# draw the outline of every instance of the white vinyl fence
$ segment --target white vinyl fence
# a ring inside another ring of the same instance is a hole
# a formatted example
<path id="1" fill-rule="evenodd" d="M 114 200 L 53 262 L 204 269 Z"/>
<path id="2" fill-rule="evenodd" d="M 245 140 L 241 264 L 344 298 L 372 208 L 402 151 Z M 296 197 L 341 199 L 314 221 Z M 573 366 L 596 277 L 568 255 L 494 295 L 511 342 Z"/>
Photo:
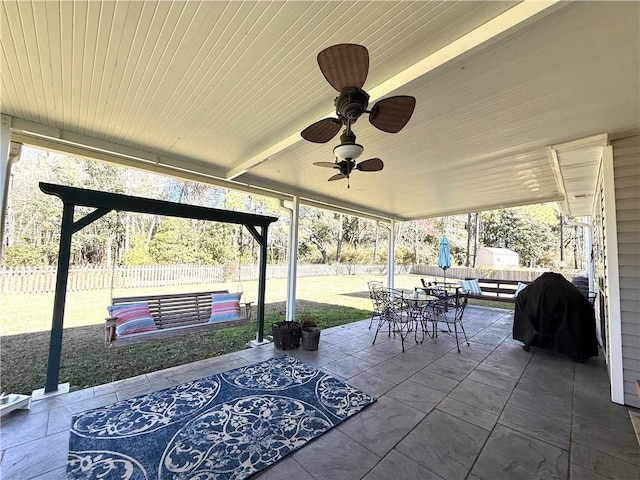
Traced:
<path id="1" fill-rule="evenodd" d="M 240 280 L 256 280 L 258 276 L 258 265 L 242 265 L 239 277 L 237 269 L 230 269 L 223 266 L 195 265 L 156 265 L 152 266 L 118 267 L 114 268 L 104 267 L 71 267 L 69 271 L 67 291 L 76 291 L 110 289 L 112 285 L 117 289 L 155 286 L 234 282 Z M 53 267 L 17 267 L 0 268 L 0 294 L 53 292 L 55 288 L 57 269 Z M 350 265 L 344 264 L 328 265 L 302 264 L 297 266 L 297 277 L 344 275 L 363 275 L 367 274 L 380 275 L 386 274 L 386 265 Z M 267 278 L 285 278 L 287 273 L 287 265 L 267 265 Z M 412 266 L 396 266 L 395 274 L 411 273 Z"/>
<path id="2" fill-rule="evenodd" d="M 258 280 L 258 265 L 242 265 L 239 278 L 237 269 L 222 266 L 200 265 L 155 265 L 153 266 L 117 267 L 71 267 L 69 271 L 67 291 L 76 291 L 110 289 L 113 284 L 116 289 L 172 285 L 211 284 L 249 280 Z M 53 267 L 6 267 L 0 269 L 0 294 L 53 292 L 55 288 L 57 268 Z M 308 264 L 300 264 L 297 268 L 297 277 L 307 277 L 343 275 L 386 275 L 386 265 L 361 265 L 339 264 L 330 265 Z M 507 280 L 534 281 L 545 270 L 503 270 L 477 269 L 462 267 L 452 267 L 446 271 L 446 277 L 459 279 L 470 278 L 487 278 Z M 414 274 L 426 277 L 443 277 L 443 270 L 436 266 L 414 265 L 396 265 L 394 274 Z M 267 279 L 285 278 L 287 274 L 287 265 L 267 265 Z"/>

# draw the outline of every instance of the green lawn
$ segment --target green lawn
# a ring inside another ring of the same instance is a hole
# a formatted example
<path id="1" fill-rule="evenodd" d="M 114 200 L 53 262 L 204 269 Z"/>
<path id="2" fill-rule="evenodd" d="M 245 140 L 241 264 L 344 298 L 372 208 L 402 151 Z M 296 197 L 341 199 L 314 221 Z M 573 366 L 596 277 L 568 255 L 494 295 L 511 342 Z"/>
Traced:
<path id="1" fill-rule="evenodd" d="M 256 334 L 255 322 L 249 325 L 109 350 L 104 344 L 104 320 L 111 293 L 104 291 L 68 292 L 65 315 L 65 328 L 60 375 L 60 383 L 69 382 L 74 389 L 97 385 L 207 358 L 242 349 Z M 0 388 L 6 392 L 30 394 L 33 390 L 44 387 L 52 312 L 53 294 L 1 295 L 2 315 L 0 346 Z M 296 319 L 314 318 L 321 329 L 364 319 L 370 315 L 371 305 L 367 290 L 367 280 L 384 280 L 384 276 L 333 276 L 302 278 L 297 283 Z M 270 324 L 284 318 L 278 314 L 284 309 L 286 294 L 286 279 L 267 280 L 265 318 L 265 333 L 270 334 Z M 114 292 L 114 296 L 153 293 L 199 291 L 228 288 L 231 292 L 238 290 L 238 284 L 226 284 L 149 288 Z M 420 284 L 418 275 L 400 275 L 395 278 L 395 287 L 410 289 Z M 257 281 L 243 281 L 244 301 L 255 301 L 257 296 Z"/>
<path id="2" fill-rule="evenodd" d="M 60 374 L 61 383 L 70 382 L 72 390 L 106 383 L 243 349 L 248 341 L 256 337 L 256 323 L 228 329 L 157 341 L 115 349 L 107 349 L 104 344 L 104 320 L 110 297 L 109 291 L 68 292 L 65 316 L 65 327 Z M 0 388 L 6 392 L 30 394 L 33 390 L 44 387 L 53 301 L 53 294 L 1 295 L 2 315 L 0 346 Z M 372 313 L 367 288 L 367 280 L 386 280 L 381 276 L 333 276 L 300 278 L 297 285 L 296 319 L 313 318 L 321 329 L 365 319 Z M 271 323 L 284 319 L 279 313 L 284 309 L 286 294 L 286 279 L 267 280 L 265 318 L 265 335 L 269 334 Z M 238 283 L 228 284 L 149 288 L 114 292 L 115 297 L 146 293 L 166 293 L 226 289 L 238 291 Z M 395 287 L 411 290 L 420 283 L 418 275 L 400 275 L 395 278 Z M 257 281 L 246 281 L 241 284 L 245 301 L 256 301 Z M 513 305 L 470 300 L 471 304 L 513 309 Z"/>
<path id="3" fill-rule="evenodd" d="M 384 276 L 351 276 L 311 277 L 298 279 L 296 295 L 299 300 L 320 301 L 325 303 L 368 310 L 372 307 L 367 293 L 367 281 L 372 280 L 386 281 Z M 40 294 L 0 295 L 0 305 L 2 305 L 2 321 L 0 325 L 0 335 L 4 336 L 24 333 L 50 331 L 54 293 Z M 94 325 L 102 325 L 106 316 L 106 308 L 110 303 L 110 293 L 107 289 L 81 292 L 68 292 L 67 297 L 64 324 L 66 328 Z M 227 289 L 231 291 L 243 290 L 243 301 L 255 302 L 257 298 L 257 281 L 243 281 L 240 286 L 238 283 L 154 287 L 137 289 L 119 289 L 114 292 L 114 296 L 126 296 L 140 294 L 158 294 Z M 266 303 L 284 302 L 286 298 L 286 279 L 269 279 L 266 285 Z M 420 284 L 420 275 L 400 275 L 395 278 L 395 287 L 410 289 Z"/>

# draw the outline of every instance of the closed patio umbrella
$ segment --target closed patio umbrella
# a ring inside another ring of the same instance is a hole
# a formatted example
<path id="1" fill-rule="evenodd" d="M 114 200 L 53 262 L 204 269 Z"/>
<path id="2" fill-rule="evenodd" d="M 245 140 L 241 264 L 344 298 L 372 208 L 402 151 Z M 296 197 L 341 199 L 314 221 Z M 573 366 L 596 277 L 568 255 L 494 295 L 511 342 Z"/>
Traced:
<path id="1" fill-rule="evenodd" d="M 451 267 L 450 254 L 450 246 L 448 241 L 445 235 L 443 235 L 440 240 L 439 248 L 438 261 L 438 267 L 443 268 L 443 276 L 446 284 L 446 270 Z"/>

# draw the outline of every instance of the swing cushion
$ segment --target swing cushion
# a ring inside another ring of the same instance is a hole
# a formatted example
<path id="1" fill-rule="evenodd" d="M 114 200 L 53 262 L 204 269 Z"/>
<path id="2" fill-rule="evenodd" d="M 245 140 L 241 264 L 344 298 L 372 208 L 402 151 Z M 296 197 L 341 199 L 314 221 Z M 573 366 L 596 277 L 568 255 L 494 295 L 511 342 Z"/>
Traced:
<path id="1" fill-rule="evenodd" d="M 111 317 L 116 319 L 116 336 L 126 335 L 130 334 L 157 330 L 157 327 L 151 315 L 147 301 L 141 303 L 137 303 L 109 306 L 107 309 Z"/>
<path id="2" fill-rule="evenodd" d="M 224 321 L 235 320 L 240 318 L 240 301 L 241 293 L 236 292 L 236 293 L 212 293 L 211 315 L 208 323 L 212 323 Z"/>

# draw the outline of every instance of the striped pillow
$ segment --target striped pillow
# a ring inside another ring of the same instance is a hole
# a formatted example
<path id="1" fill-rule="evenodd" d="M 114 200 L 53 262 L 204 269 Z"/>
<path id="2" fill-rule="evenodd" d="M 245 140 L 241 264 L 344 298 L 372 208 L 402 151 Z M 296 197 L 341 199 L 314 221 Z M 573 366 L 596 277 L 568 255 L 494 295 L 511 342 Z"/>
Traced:
<path id="1" fill-rule="evenodd" d="M 131 334 L 156 330 L 157 328 L 149 310 L 147 301 L 140 303 L 136 303 L 110 306 L 107 309 L 111 317 L 116 319 L 116 336 L 121 336 Z"/>
<path id="2" fill-rule="evenodd" d="M 461 288 L 463 293 L 466 294 L 470 293 L 470 290 L 469 281 L 465 280 L 459 280 L 459 284 Z"/>
<path id="3" fill-rule="evenodd" d="M 208 323 L 213 323 L 223 321 L 235 320 L 240 318 L 240 301 L 241 293 L 235 292 L 237 293 L 216 293 L 212 294 L 211 316 Z"/>
<path id="4" fill-rule="evenodd" d="M 523 282 L 518 282 L 517 287 L 514 293 L 514 297 L 517 297 L 520 292 L 526 288 L 528 284 L 522 283 Z"/>
<path id="5" fill-rule="evenodd" d="M 478 279 L 467 280 L 468 289 L 470 294 L 475 295 L 482 295 L 482 293 L 481 289 L 479 285 Z"/>

